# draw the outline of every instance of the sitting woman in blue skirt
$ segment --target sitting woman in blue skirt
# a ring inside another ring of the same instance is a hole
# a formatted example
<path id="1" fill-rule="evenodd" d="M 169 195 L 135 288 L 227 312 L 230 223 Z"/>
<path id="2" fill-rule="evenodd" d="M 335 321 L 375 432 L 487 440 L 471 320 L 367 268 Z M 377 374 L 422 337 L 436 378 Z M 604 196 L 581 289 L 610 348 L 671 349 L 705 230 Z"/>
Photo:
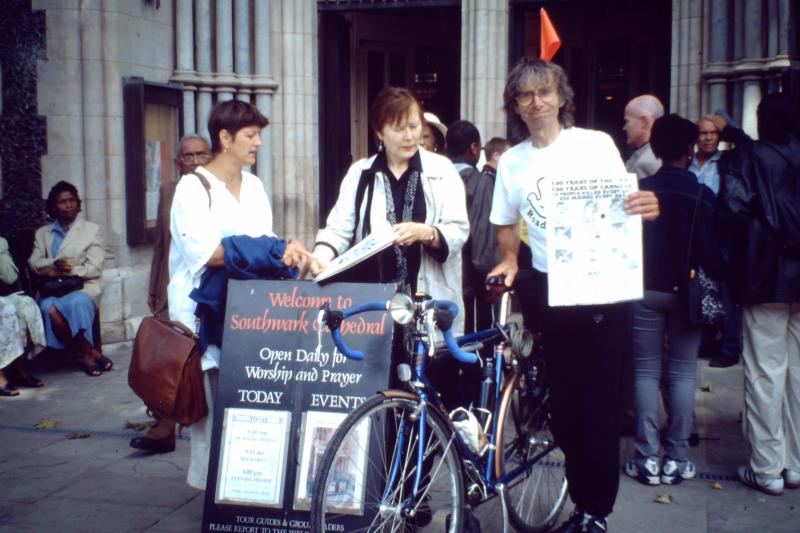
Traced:
<path id="1" fill-rule="evenodd" d="M 103 288 L 102 269 L 104 258 L 104 247 L 99 225 L 77 218 L 81 210 L 81 200 L 75 185 L 61 180 L 51 188 L 46 203 L 46 209 L 53 222 L 36 230 L 33 251 L 28 264 L 40 278 L 39 292 L 41 297 L 39 304 L 43 316 L 48 347 L 60 349 L 68 348 L 80 353 L 84 372 L 93 378 L 113 368 L 113 362 L 101 354 L 100 347 L 95 345 L 93 326 Z"/>

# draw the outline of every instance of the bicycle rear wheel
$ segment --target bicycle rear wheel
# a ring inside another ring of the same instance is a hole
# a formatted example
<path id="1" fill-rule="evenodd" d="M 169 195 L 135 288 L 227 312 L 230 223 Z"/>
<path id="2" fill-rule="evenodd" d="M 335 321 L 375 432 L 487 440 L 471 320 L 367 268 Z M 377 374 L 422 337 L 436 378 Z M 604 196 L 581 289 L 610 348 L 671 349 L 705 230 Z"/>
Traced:
<path id="1" fill-rule="evenodd" d="M 556 523 L 566 499 L 567 487 L 563 453 L 555 444 L 550 425 L 549 398 L 547 393 L 537 395 L 522 373 L 515 373 L 510 377 L 504 390 L 498 415 L 501 424 L 498 429 L 495 472 L 498 479 L 530 461 L 536 461 L 505 484 L 504 499 L 508 509 L 509 521 L 516 530 L 525 533 L 535 533 L 547 531 Z"/>
<path id="2" fill-rule="evenodd" d="M 460 459 L 454 435 L 433 409 L 426 409 L 423 466 L 419 490 L 415 498 L 411 493 L 417 470 L 418 446 L 420 442 L 419 401 L 415 399 L 385 397 L 378 395 L 366 401 L 345 419 L 327 446 L 314 485 L 311 512 L 312 532 L 340 531 L 357 532 L 459 532 L 463 525 L 464 493 Z"/>

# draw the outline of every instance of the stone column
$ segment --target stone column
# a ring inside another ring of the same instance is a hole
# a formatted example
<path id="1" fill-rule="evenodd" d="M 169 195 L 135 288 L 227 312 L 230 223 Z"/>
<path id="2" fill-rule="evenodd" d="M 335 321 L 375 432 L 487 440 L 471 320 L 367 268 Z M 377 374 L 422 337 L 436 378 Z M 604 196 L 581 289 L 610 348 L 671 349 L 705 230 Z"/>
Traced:
<path id="1" fill-rule="evenodd" d="M 462 0 L 461 64 L 461 93 L 460 114 L 461 118 L 473 122 L 477 127 L 484 142 L 494 136 L 506 137 L 507 124 L 505 114 L 502 109 L 502 96 L 508 72 L 508 0 Z"/>
<path id="2" fill-rule="evenodd" d="M 236 80 L 233 76 L 233 45 L 232 32 L 233 28 L 232 13 L 232 0 L 216 0 L 216 18 L 215 22 L 216 36 L 215 50 L 216 54 L 216 70 L 215 79 L 219 84 L 216 89 L 218 101 L 225 101 L 234 98 Z"/>
<path id="3" fill-rule="evenodd" d="M 744 21 L 744 53 L 746 59 L 755 60 L 764 58 L 762 27 L 761 2 L 751 2 L 744 2 L 744 11 L 743 15 Z M 757 74 L 749 74 L 742 78 L 743 88 L 742 129 L 753 138 L 757 138 L 757 129 L 756 108 L 761 99 L 761 76 Z"/>
<path id="4" fill-rule="evenodd" d="M 251 72 L 251 40 L 249 6 L 249 0 L 235 0 L 234 7 L 234 69 L 237 80 L 241 83 L 244 80 L 249 80 Z M 250 103 L 250 99 L 251 90 L 246 87 L 240 87 L 236 95 L 236 98 Z"/>
<path id="5" fill-rule="evenodd" d="M 211 19 L 210 0 L 195 0 L 195 38 L 197 70 L 201 75 L 212 73 L 211 56 Z M 198 88 L 197 101 L 197 124 L 196 131 L 208 138 L 207 122 L 212 103 L 212 90 L 209 86 Z"/>
<path id="6" fill-rule="evenodd" d="M 192 0 L 177 0 L 175 6 L 177 61 L 176 75 L 194 75 L 194 52 L 193 48 L 194 32 Z M 195 133 L 197 129 L 195 114 L 195 93 L 197 89 L 195 85 L 184 84 L 183 95 L 183 128 L 184 134 Z"/>
<path id="7" fill-rule="evenodd" d="M 728 60 L 728 0 L 711 0 L 710 8 L 708 16 L 709 20 L 709 47 L 710 59 L 711 63 L 722 63 Z M 727 108 L 726 83 L 724 76 L 707 77 L 709 103 L 704 109 L 709 112 Z"/>
<path id="8" fill-rule="evenodd" d="M 701 62 L 702 58 L 700 44 L 702 40 L 702 12 L 700 3 L 692 0 L 673 0 L 672 53 L 672 74 L 669 110 L 691 119 L 699 117 L 701 106 Z"/>
<path id="9" fill-rule="evenodd" d="M 777 0 L 778 18 L 777 55 L 788 55 L 791 48 L 791 43 L 796 41 L 797 37 L 796 33 L 798 30 L 796 26 L 792 24 L 792 0 Z M 794 8 L 795 16 L 800 7 L 796 3 Z"/>
<path id="10" fill-rule="evenodd" d="M 743 40 L 745 21 L 744 8 L 745 0 L 733 0 L 733 20 L 734 28 L 733 35 L 735 36 L 733 46 L 733 60 L 740 60 L 745 57 L 746 53 L 744 46 L 744 38 Z"/>
<path id="11" fill-rule="evenodd" d="M 271 45 L 272 33 L 270 12 L 272 7 L 271 0 L 263 0 L 255 3 L 254 10 L 254 78 L 260 79 L 272 76 Z M 271 125 L 261 131 L 262 145 L 258 153 L 256 166 L 257 174 L 264 183 L 265 188 L 272 201 L 272 167 L 273 137 L 272 133 L 275 126 Z M 273 124 L 275 119 L 272 115 L 272 90 L 255 88 L 255 104 L 264 116 Z"/>
<path id="12" fill-rule="evenodd" d="M 82 3 L 80 9 L 80 25 L 83 122 L 83 176 L 71 176 L 83 199 L 83 210 L 86 218 L 104 227 L 108 224 L 106 190 L 105 159 L 104 90 L 103 65 L 102 12 L 95 8 L 90 9 Z"/>
<path id="13" fill-rule="evenodd" d="M 311 244 L 316 229 L 319 200 L 318 175 L 318 114 L 316 53 L 317 43 L 317 8 L 315 0 L 279 0 L 272 3 L 274 20 L 277 24 L 272 26 L 274 42 L 280 46 L 273 53 L 275 77 L 282 80 L 282 86 L 273 103 L 273 148 L 272 201 L 275 218 L 276 233 Z M 264 31 L 260 26 L 258 32 Z"/>

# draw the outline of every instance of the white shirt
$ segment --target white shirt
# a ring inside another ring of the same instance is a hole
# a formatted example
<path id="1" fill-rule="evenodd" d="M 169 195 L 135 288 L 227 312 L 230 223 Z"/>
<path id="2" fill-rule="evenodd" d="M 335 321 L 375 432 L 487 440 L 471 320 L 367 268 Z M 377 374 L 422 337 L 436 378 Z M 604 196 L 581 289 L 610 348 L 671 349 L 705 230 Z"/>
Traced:
<path id="1" fill-rule="evenodd" d="M 496 225 L 516 224 L 521 216 L 526 223 L 532 254 L 533 267 L 541 272 L 548 272 L 545 200 L 549 192 L 550 180 L 554 178 L 575 179 L 584 177 L 625 174 L 625 166 L 613 141 L 607 134 L 598 131 L 572 127 L 567 129 L 562 129 L 555 141 L 543 148 L 536 148 L 529 139 L 506 151 L 502 156 L 498 165 L 490 221 Z"/>
<path id="2" fill-rule="evenodd" d="M 228 190 L 224 183 L 203 167 L 198 167 L 195 172 L 200 173 L 208 180 L 210 187 L 208 194 L 203 184 L 197 177 L 190 175 L 183 176 L 177 186 L 171 209 L 170 224 L 171 242 L 169 256 L 170 281 L 168 287 L 168 301 L 170 318 L 181 322 L 194 331 L 196 302 L 189 297 L 192 289 L 198 287 L 208 261 L 223 238 L 235 235 L 245 235 L 253 237 L 273 236 L 271 207 L 261 181 L 252 174 L 243 171 L 239 202 Z M 203 370 L 219 367 L 219 347 L 210 345 L 202 357 Z M 211 198 L 211 205 L 209 209 L 209 193 Z"/>

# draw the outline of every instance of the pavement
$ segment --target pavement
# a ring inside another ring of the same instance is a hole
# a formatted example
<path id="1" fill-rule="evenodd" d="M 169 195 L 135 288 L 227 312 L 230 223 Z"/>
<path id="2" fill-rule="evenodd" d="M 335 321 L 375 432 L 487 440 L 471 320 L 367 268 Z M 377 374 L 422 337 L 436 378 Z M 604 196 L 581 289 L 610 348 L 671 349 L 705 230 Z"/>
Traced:
<path id="1" fill-rule="evenodd" d="M 126 384 L 131 351 L 130 343 L 106 346 L 103 352 L 116 363 L 113 370 L 96 379 L 86 376 L 75 361 L 61 354 L 44 354 L 32 361 L 32 371 L 47 383 L 43 389 L 22 389 L 19 398 L 0 398 L 0 532 L 195 532 L 201 529 L 203 494 L 184 483 L 190 450 L 187 436 L 178 440 L 176 452 L 152 456 L 129 447 L 128 442 L 139 432 L 125 427 L 128 422 L 147 422 L 143 405 Z M 786 491 L 782 497 L 768 496 L 745 487 L 735 480 L 735 468 L 747 457 L 740 424 L 743 380 L 741 364 L 727 369 L 711 369 L 701 359 L 699 367 L 696 413 L 700 444 L 689 451 L 698 468 L 698 478 L 675 486 L 646 487 L 621 474 L 620 490 L 615 509 L 608 522 L 610 532 L 692 533 L 697 532 L 800 532 L 800 491 Z M 499 509 L 493 501 L 477 510 L 484 532 L 501 531 Z M 623 460 L 632 455 L 632 442 L 626 437 L 621 450 Z M 561 516 L 565 519 L 570 510 L 568 505 Z"/>

